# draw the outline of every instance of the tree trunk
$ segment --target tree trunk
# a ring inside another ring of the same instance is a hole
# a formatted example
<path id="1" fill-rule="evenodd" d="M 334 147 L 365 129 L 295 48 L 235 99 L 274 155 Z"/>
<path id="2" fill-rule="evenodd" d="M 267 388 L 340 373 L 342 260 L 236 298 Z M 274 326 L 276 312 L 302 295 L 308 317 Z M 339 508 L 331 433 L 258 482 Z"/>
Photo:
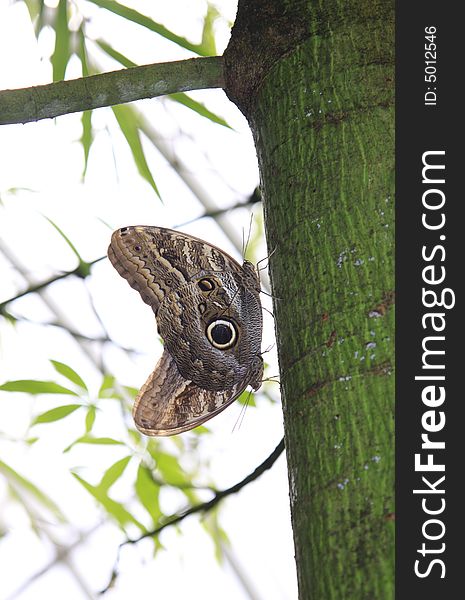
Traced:
<path id="1" fill-rule="evenodd" d="M 227 92 L 248 118 L 255 139 L 261 175 L 279 357 L 292 514 L 300 598 L 304 600 L 391 599 L 394 591 L 394 308 L 394 79 L 394 23 L 392 2 L 364 0 L 313 2 L 273 0 L 241 0 L 230 45 L 225 53 Z"/>

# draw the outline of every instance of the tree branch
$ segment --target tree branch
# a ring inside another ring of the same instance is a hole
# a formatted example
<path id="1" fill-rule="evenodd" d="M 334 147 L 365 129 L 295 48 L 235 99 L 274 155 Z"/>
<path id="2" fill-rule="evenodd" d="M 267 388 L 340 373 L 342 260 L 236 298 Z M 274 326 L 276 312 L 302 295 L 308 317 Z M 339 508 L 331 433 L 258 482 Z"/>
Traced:
<path id="1" fill-rule="evenodd" d="M 115 566 L 113 570 L 108 584 L 99 594 L 103 594 L 112 587 L 118 575 L 118 566 L 121 548 L 125 545 L 130 544 L 136 544 L 146 538 L 156 536 L 163 530 L 180 522 L 190 515 L 201 512 L 207 512 L 216 506 L 221 500 L 230 495 L 236 493 L 248 484 L 255 480 L 266 471 L 270 469 L 282 453 L 284 449 L 284 437 L 272 452 L 261 464 L 257 466 L 253 472 L 237 483 L 230 487 L 216 492 L 211 500 L 188 508 L 181 512 L 170 516 L 162 525 L 153 530 L 133 539 L 128 539 L 121 543 L 119 547 Z"/>
<path id="2" fill-rule="evenodd" d="M 128 544 L 135 544 L 143 539 L 157 535 L 164 529 L 180 522 L 190 515 L 200 512 L 207 512 L 216 506 L 221 500 L 230 495 L 236 493 L 248 484 L 255 480 L 265 471 L 270 469 L 284 450 L 284 440 L 283 438 L 270 455 L 251 473 L 239 482 L 228 488 L 216 492 L 211 500 L 197 505 L 192 506 L 179 513 L 168 517 L 167 521 L 152 531 L 147 532 L 137 538 L 127 540 L 122 542 L 121 546 Z"/>
<path id="3" fill-rule="evenodd" d="M 0 124 L 25 123 L 81 111 L 130 102 L 137 100 L 196 89 L 219 88 L 224 87 L 223 58 L 219 56 L 201 57 L 178 61 L 146 65 L 70 80 L 21 89 L 0 91 Z"/>
<path id="4" fill-rule="evenodd" d="M 65 331 L 74 338 L 81 341 L 101 344 L 110 343 L 128 354 L 133 355 L 141 354 L 141 351 L 134 348 L 127 347 L 117 343 L 113 339 L 107 335 L 97 336 L 93 337 L 85 335 L 77 331 L 72 328 L 57 321 L 36 321 L 23 316 L 18 316 L 4 310 L 0 310 L 0 315 L 10 320 L 15 323 L 18 322 L 30 324 L 35 326 L 48 327 L 54 327 L 59 328 Z"/>

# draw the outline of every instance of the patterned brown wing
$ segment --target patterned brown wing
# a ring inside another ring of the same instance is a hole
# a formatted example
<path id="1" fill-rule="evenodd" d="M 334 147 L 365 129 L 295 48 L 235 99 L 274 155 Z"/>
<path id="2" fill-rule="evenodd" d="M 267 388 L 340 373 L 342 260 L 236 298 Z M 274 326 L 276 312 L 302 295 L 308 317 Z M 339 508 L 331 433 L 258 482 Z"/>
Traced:
<path id="1" fill-rule="evenodd" d="M 241 274 L 241 265 L 231 257 L 214 246 L 194 237 L 169 229 L 147 226 L 130 226 L 114 231 L 108 251 L 109 259 L 120 275 L 126 279 L 132 287 L 140 293 L 144 301 L 151 306 L 156 315 L 158 308 L 168 292 L 180 287 L 202 272 L 227 272 Z"/>
<path id="2" fill-rule="evenodd" d="M 255 390 L 261 386 L 263 363 L 261 355 L 262 313 L 259 294 L 260 286 L 258 275 L 252 264 L 246 261 L 242 266 L 227 254 L 214 246 L 192 236 L 164 228 L 141 226 L 121 228 L 113 233 L 108 255 L 114 267 L 142 297 L 155 313 L 159 332 L 165 343 L 165 348 L 162 358 L 136 398 L 133 415 L 138 428 L 148 435 L 171 435 L 191 429 L 217 414 L 231 403 L 250 384 Z"/>
<path id="3" fill-rule="evenodd" d="M 165 350 L 155 369 L 137 395 L 133 408 L 133 415 L 136 426 L 144 435 L 157 436 L 169 436 L 187 431 L 203 423 L 223 410 L 236 399 L 241 392 L 245 389 L 246 385 L 236 384 L 229 389 L 221 392 L 203 389 L 183 377 L 179 372 L 175 362 L 169 352 Z"/>

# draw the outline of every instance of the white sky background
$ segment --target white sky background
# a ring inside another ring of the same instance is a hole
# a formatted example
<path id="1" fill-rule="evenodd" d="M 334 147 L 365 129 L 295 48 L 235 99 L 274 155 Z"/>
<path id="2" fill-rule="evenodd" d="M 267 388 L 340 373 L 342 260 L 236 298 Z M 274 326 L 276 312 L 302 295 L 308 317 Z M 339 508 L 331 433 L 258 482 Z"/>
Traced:
<path id="1" fill-rule="evenodd" d="M 80 180 L 83 166 L 80 114 L 32 124 L 0 127 L 0 242 L 14 253 L 35 283 L 76 267 L 76 258 L 43 216 L 51 218 L 74 243 L 85 260 L 105 255 L 111 231 L 104 225 L 152 224 L 170 227 L 201 214 L 205 210 L 150 144 L 144 143 L 147 157 L 163 199 L 163 205 L 139 174 L 110 109 L 98 109 L 92 118 L 96 134 L 85 181 Z M 245 593 L 228 561 L 221 567 L 216 561 L 212 543 L 195 515 L 185 520 L 178 531 L 169 528 L 160 536 L 165 549 L 152 562 L 150 541 L 123 550 L 117 584 L 104 598 L 119 600 L 134 596 L 172 598 L 293 600 L 297 596 L 285 460 L 283 455 L 269 472 L 221 505 L 221 523 L 230 538 L 232 558 L 255 588 L 256 596 Z M 31 415 L 66 402 L 50 396 L 29 397 L 0 392 L 0 458 L 48 492 L 73 524 L 72 529 L 48 525 L 49 536 L 65 545 L 102 522 L 102 514 L 89 494 L 70 476 L 69 469 L 87 465 L 79 471 L 85 479 L 95 483 L 107 467 L 125 454 L 114 447 L 78 447 L 63 455 L 63 448 L 83 432 L 83 417 L 78 412 L 55 424 L 37 425 L 29 434 L 41 437 L 31 448 L 13 440 L 24 437 Z M 220 90 L 206 90 L 190 94 L 226 119 L 235 131 L 216 125 L 171 102 L 157 100 L 136 103 L 220 207 L 246 199 L 258 182 L 255 151 L 245 119 Z M 107 344 L 103 353 L 105 363 L 123 385 L 141 386 L 161 353 L 151 310 L 105 260 L 94 267 L 86 283 L 98 312 L 111 337 L 119 344 L 140 351 L 134 356 Z M 213 433 L 203 437 L 199 449 L 202 459 L 210 463 L 207 474 L 221 490 L 245 477 L 271 452 L 282 436 L 281 407 L 257 396 L 258 409 L 248 408 L 239 428 L 240 405 L 234 405 L 207 424 Z M 58 379 L 48 360 L 53 358 L 71 365 L 96 393 L 102 376 L 76 343 L 63 329 L 22 322 L 14 329 L 2 320 L 0 324 L 0 382 L 16 379 Z M 65 590 L 67 600 L 90 598 L 107 583 L 123 533 L 110 522 L 105 522 L 71 555 L 67 566 L 57 565 L 15 597 L 21 600 L 62 597 Z M 44 32 L 37 44 L 24 4 L 0 0 L 0 90 L 51 82 L 50 56 L 54 43 L 53 32 Z M 0 478 L 0 531 L 10 530 L 0 541 L 0 598 L 8 598 L 29 578 L 54 558 L 54 545 L 31 533 L 24 510 L 9 500 Z M 77 2 L 92 19 L 89 32 L 103 38 L 138 64 L 188 58 L 191 53 L 86 2 Z M 124 2 L 196 43 L 200 40 L 205 1 L 152 2 Z M 103 335 L 82 282 L 68 278 L 46 291 L 67 321 L 88 336 Z M 119 438 L 125 429 L 115 403 L 108 402 L 98 414 L 94 434 Z M 35 294 L 9 305 L 10 312 L 40 323 L 54 317 Z M 28 286 L 0 252 L 0 303 Z M 182 229 L 216 244 L 242 259 L 212 220 L 201 220 Z M 229 217 L 238 239 L 249 230 L 250 212 L 242 209 Z M 226 22 L 218 25 L 218 52 L 222 52 L 230 35 Z M 230 22 L 234 20 L 235 3 L 226 1 L 215 3 Z M 264 349 L 273 343 L 273 322 L 265 313 Z M 161 496 L 167 513 L 180 509 L 178 497 Z M 110 495 L 123 502 L 128 491 L 123 478 Z M 68 67 L 67 79 L 81 75 L 76 57 Z M 100 54 L 102 69 L 111 70 L 121 68 Z M 275 358 L 266 356 L 273 365 L 267 375 L 277 375 Z M 278 399 L 277 384 L 269 384 L 267 389 Z M 166 440 L 167 451 L 172 451 L 174 442 Z"/>

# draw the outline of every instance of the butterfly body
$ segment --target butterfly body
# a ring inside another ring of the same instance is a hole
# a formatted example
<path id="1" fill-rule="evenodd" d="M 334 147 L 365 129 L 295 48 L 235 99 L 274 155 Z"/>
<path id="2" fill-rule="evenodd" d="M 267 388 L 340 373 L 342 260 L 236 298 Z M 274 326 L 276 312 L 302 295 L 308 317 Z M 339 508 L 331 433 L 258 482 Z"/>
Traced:
<path id="1" fill-rule="evenodd" d="M 242 266 L 227 254 L 216 247 L 192 236 L 164 228 L 141 226 L 121 228 L 114 232 L 108 253 L 111 262 L 118 271 L 152 308 L 155 314 L 159 332 L 165 344 L 162 358 L 136 398 L 133 412 L 137 428 L 149 435 L 170 435 L 190 429 L 204 422 L 228 406 L 249 384 L 256 390 L 261 384 L 263 365 L 261 355 L 262 317 L 259 278 L 253 265 L 246 260 Z"/>

